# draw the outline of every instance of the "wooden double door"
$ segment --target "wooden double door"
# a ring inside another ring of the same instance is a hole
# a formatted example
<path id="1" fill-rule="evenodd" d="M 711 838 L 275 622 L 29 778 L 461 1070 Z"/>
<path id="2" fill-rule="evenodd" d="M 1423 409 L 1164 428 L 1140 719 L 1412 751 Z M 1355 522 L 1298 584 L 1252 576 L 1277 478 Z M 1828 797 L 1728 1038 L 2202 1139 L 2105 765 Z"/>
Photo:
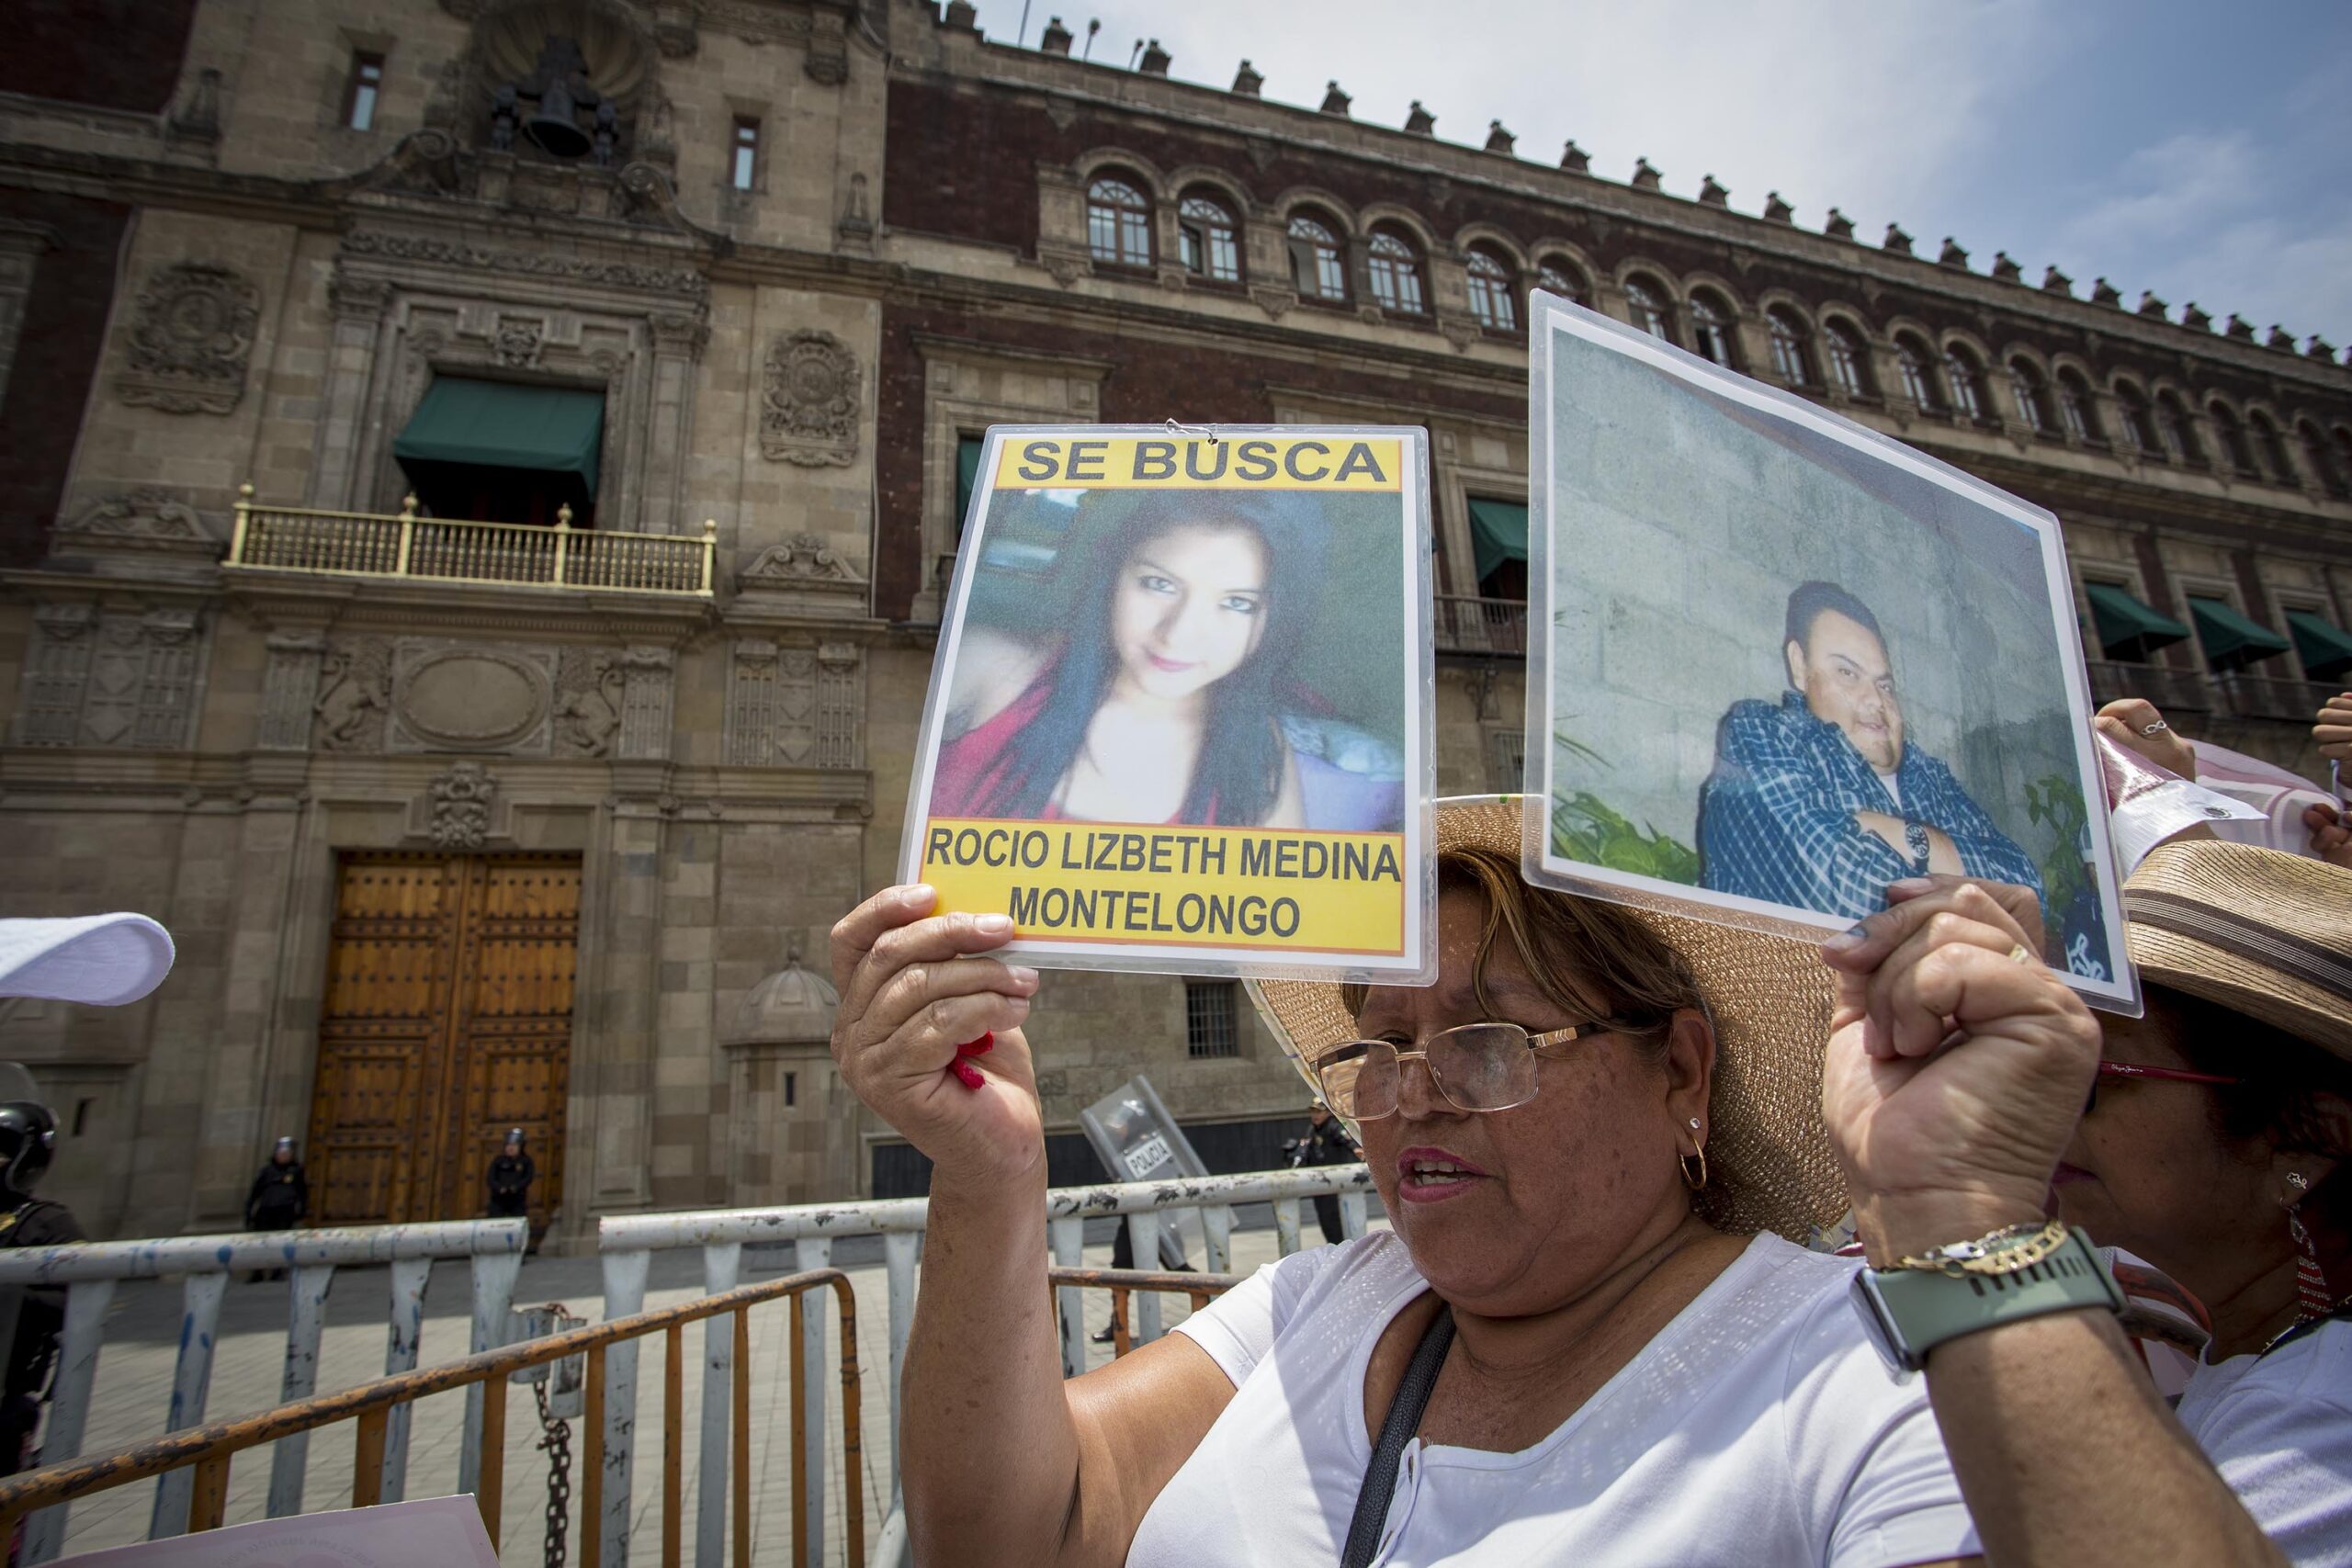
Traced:
<path id="1" fill-rule="evenodd" d="M 581 870 L 578 856 L 369 853 L 345 856 L 340 873 L 306 1160 L 312 1196 L 311 1224 L 395 1223 L 476 1217 L 488 1212 L 487 1170 L 511 1128 L 522 1127 L 537 1168 L 528 1201 L 535 1231 L 544 1228 L 561 1196 L 564 1123 L 578 945 Z"/>

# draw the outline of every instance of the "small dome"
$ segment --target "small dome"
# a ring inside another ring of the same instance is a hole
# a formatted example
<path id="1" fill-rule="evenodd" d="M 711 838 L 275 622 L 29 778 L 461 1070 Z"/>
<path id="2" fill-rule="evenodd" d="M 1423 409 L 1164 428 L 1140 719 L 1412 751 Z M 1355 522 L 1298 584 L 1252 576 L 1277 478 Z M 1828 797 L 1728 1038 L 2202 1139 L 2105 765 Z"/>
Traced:
<path id="1" fill-rule="evenodd" d="M 721 1038 L 722 1044 L 822 1043 L 829 1040 L 838 1007 L 838 994 L 831 982 L 801 966 L 797 949 L 788 956 L 786 967 L 763 979 L 744 996 Z"/>

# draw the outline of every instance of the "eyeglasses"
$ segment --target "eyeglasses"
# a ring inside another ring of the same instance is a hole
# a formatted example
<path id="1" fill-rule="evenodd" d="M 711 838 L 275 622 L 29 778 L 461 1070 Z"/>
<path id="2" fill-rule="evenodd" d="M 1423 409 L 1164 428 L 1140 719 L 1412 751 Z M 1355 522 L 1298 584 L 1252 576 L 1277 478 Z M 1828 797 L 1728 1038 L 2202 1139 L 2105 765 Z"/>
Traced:
<path id="1" fill-rule="evenodd" d="M 1498 1111 L 1529 1102 L 1537 1093 L 1536 1053 L 1599 1034 L 1637 1027 L 1624 1021 L 1603 1021 L 1533 1034 L 1518 1023 L 1485 1022 L 1448 1029 L 1430 1037 L 1422 1050 L 1405 1050 L 1385 1040 L 1356 1040 L 1335 1046 L 1319 1057 L 1316 1069 L 1327 1102 L 1341 1115 L 1358 1122 L 1381 1119 L 1396 1111 L 1405 1060 L 1421 1060 L 1443 1100 L 1456 1110 L 1471 1112 Z"/>
<path id="2" fill-rule="evenodd" d="M 2237 1086 L 2248 1081 L 2243 1077 L 2108 1061 L 2098 1063 L 2097 1075 L 2086 1097 L 2083 1113 L 2087 1116 L 2095 1107 L 2101 1084 L 2110 1079 L 2131 1080 L 2137 1079 L 2222 1086 Z"/>

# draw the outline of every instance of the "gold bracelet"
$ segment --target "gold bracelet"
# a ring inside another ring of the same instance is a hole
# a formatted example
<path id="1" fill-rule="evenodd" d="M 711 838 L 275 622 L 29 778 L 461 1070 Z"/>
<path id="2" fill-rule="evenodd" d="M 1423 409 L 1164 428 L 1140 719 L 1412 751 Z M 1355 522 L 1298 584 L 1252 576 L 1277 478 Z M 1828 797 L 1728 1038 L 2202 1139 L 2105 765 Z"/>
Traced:
<path id="1" fill-rule="evenodd" d="M 2069 1233 L 2063 1222 L 2055 1219 L 2039 1224 L 2027 1223 L 2000 1228 L 1974 1240 L 1951 1244 L 1923 1254 L 1902 1258 L 1887 1267 L 1891 1269 L 1939 1272 L 1955 1278 L 1969 1275 L 2000 1276 L 2017 1272 L 2048 1258 L 2064 1245 Z"/>

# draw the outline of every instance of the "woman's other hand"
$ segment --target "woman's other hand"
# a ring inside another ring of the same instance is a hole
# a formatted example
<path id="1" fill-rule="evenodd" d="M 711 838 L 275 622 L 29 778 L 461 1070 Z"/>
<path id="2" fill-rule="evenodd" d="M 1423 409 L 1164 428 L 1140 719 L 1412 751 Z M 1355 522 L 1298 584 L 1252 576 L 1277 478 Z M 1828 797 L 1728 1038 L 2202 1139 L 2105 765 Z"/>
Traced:
<path id="1" fill-rule="evenodd" d="M 2340 763 L 2352 761 L 2352 691 L 2331 697 L 2317 716 L 2312 735 L 2323 758 Z"/>
<path id="2" fill-rule="evenodd" d="M 830 938 L 832 970 L 840 998 L 831 1054 L 854 1093 L 948 1176 L 988 1180 L 1042 1171 L 1046 1153 L 1030 1050 L 1020 1029 L 1038 984 L 1036 972 L 984 955 L 1012 939 L 1012 923 L 1005 915 L 935 914 L 936 890 L 919 885 L 891 887 L 873 897 L 836 924 Z M 983 1055 L 959 1056 L 959 1048 L 994 1034 Z M 955 1068 L 978 1068 L 978 1087 L 967 1087 Z"/>
<path id="3" fill-rule="evenodd" d="M 2139 698 L 2126 698 L 2105 704 L 2095 719 L 2095 728 L 2120 746 L 2178 777 L 2194 782 L 2197 776 L 2196 754 L 2184 737 L 2169 727 L 2155 705 Z"/>
<path id="4" fill-rule="evenodd" d="M 1877 1264 L 2036 1219 L 2043 1213 L 2051 1177 L 2076 1122 L 2096 1070 L 2101 1033 L 2084 1005 L 2041 961 L 2035 934 L 2042 929 L 2038 902 L 2030 890 L 1951 878 L 1922 878 L 1894 885 L 1890 908 L 1823 946 L 1824 958 L 1837 973 L 1838 992 L 1825 1066 L 1824 1113 L 1849 1184 L 1861 1240 Z"/>
<path id="5" fill-rule="evenodd" d="M 2309 844 L 2312 856 L 2352 870 L 2352 822 L 2348 822 L 2341 809 L 2333 805 L 2314 804 L 2305 809 L 2302 820 L 2310 834 Z"/>

